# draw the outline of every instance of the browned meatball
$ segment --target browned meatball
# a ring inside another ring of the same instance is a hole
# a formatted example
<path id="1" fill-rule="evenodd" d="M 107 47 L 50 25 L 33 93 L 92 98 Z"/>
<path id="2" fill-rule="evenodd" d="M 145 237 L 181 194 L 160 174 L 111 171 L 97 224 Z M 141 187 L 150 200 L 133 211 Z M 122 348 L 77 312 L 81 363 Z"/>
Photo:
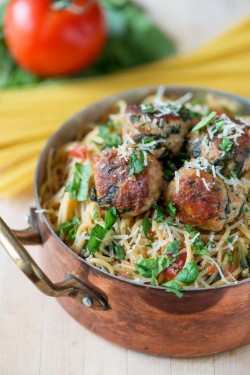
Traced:
<path id="1" fill-rule="evenodd" d="M 176 181 L 177 176 L 168 186 L 164 194 L 167 202 L 173 202 L 177 209 L 177 216 L 182 223 L 187 224 L 204 229 L 216 231 L 220 231 L 226 223 L 233 221 L 238 216 L 245 201 L 244 198 L 243 190 L 240 188 L 235 192 L 218 177 L 213 177 L 213 175 L 207 172 L 200 170 L 200 176 L 197 176 L 197 170 L 192 168 L 182 168 L 178 171 L 179 181 Z"/>
<path id="2" fill-rule="evenodd" d="M 161 192 L 163 176 L 161 165 L 153 155 L 147 154 L 147 164 L 140 173 L 135 173 L 129 177 L 130 169 L 129 160 L 119 155 L 117 150 L 113 149 L 103 155 L 99 162 L 97 164 L 94 173 L 94 178 L 97 197 L 97 200 L 100 205 L 105 207 L 114 206 L 121 213 L 125 216 L 136 216 L 146 211 L 152 204 L 158 200 Z"/>
<path id="3" fill-rule="evenodd" d="M 197 157 L 201 156 L 207 159 L 212 164 L 216 166 L 220 166 L 222 171 L 225 176 L 230 176 L 233 171 L 238 177 L 250 170 L 250 128 L 240 121 L 224 115 L 224 117 L 228 123 L 237 126 L 238 130 L 238 136 L 234 139 L 229 137 L 235 135 L 237 130 L 235 130 L 233 126 L 231 131 L 229 131 L 230 136 L 223 136 L 223 127 L 220 131 L 216 131 L 216 126 L 214 123 L 209 128 L 215 131 L 213 134 L 212 139 L 210 139 L 209 132 L 204 130 L 200 134 L 199 132 L 191 133 L 189 137 L 189 146 L 188 146 L 191 157 L 197 158 Z M 223 142 L 228 142 L 228 148 L 223 146 Z M 215 120 L 215 123 L 219 121 L 221 117 L 217 116 Z"/>
<path id="4" fill-rule="evenodd" d="M 156 141 L 152 150 L 149 151 L 159 158 L 166 150 L 176 154 L 180 151 L 183 145 L 185 136 L 186 135 L 191 124 L 190 120 L 189 111 L 180 105 L 175 109 L 164 110 L 164 106 L 161 112 L 152 105 L 139 105 L 135 104 L 128 106 L 125 115 L 123 127 L 123 140 L 125 141 L 128 134 L 137 143 L 144 141 Z M 146 109 L 151 113 L 144 113 Z M 147 108 L 143 111 L 144 106 Z"/>

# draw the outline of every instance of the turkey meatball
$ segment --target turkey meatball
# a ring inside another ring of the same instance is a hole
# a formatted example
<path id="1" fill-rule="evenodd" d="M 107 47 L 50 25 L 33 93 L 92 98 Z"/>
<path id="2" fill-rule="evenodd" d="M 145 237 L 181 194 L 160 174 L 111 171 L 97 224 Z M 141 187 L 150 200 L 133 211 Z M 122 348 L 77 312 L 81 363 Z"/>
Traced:
<path id="1" fill-rule="evenodd" d="M 220 231 L 226 223 L 232 222 L 241 212 L 241 208 L 245 202 L 243 189 L 239 186 L 236 192 L 219 177 L 215 177 L 211 174 L 200 169 L 197 175 L 197 169 L 183 167 L 178 171 L 178 175 L 170 182 L 164 194 L 166 202 L 173 202 L 177 209 L 177 216 L 182 223 L 191 225 L 203 229 L 216 231 Z"/>
<path id="2" fill-rule="evenodd" d="M 157 157 L 157 158 L 163 155 L 166 151 L 170 151 L 171 153 L 176 154 L 180 151 L 183 145 L 185 137 L 191 124 L 189 113 L 190 112 L 180 105 L 173 109 L 170 104 L 166 103 L 165 107 L 155 107 L 151 104 L 147 105 L 146 104 L 138 105 L 135 104 L 128 106 L 124 117 L 123 132 L 123 140 L 125 141 L 128 135 L 137 143 L 142 142 L 150 142 L 155 141 L 152 150 L 149 151 Z"/>
<path id="3" fill-rule="evenodd" d="M 106 207 L 114 206 L 119 212 L 125 216 L 135 216 L 144 212 L 150 208 L 153 203 L 157 201 L 160 195 L 162 187 L 163 179 L 162 167 L 155 157 L 149 154 L 145 155 L 143 170 L 136 174 L 136 167 L 133 171 L 133 165 L 139 162 L 140 156 L 136 154 L 137 151 L 133 150 L 129 157 L 119 155 L 118 150 L 112 149 L 103 155 L 95 167 L 94 176 L 95 187 L 96 189 L 97 201 L 101 206 Z"/>
<path id="4" fill-rule="evenodd" d="M 225 115 L 215 117 L 215 122 L 204 131 L 200 133 L 196 132 L 189 136 L 189 144 L 188 146 L 191 157 L 197 158 L 197 157 L 201 156 L 205 158 L 212 164 L 216 166 L 220 166 L 222 171 L 225 176 L 230 176 L 233 172 L 239 177 L 246 172 L 250 170 L 250 129 L 249 125 Z"/>

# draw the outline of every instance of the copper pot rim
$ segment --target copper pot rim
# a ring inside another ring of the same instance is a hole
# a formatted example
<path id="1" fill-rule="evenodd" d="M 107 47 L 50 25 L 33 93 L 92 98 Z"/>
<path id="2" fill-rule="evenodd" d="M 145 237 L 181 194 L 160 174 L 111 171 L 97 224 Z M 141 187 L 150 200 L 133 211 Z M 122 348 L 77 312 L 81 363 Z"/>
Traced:
<path id="1" fill-rule="evenodd" d="M 52 141 L 58 138 L 63 129 L 69 124 L 67 123 L 73 121 L 81 114 L 88 110 L 104 103 L 108 100 L 112 103 L 113 102 L 123 98 L 123 96 L 135 94 L 141 94 L 143 98 L 143 91 L 155 92 L 161 86 L 167 91 L 174 93 L 179 91 L 205 94 L 213 94 L 226 99 L 232 100 L 248 108 L 250 115 L 250 99 L 234 94 L 219 90 L 202 87 L 176 85 L 172 86 L 162 85 L 158 85 L 156 86 L 146 86 L 120 92 L 93 103 L 84 108 L 66 120 L 50 137 L 43 148 L 43 149 L 39 156 L 35 172 L 34 185 L 34 190 L 37 207 L 37 210 L 42 210 L 39 197 L 39 188 L 38 179 L 44 156 L 46 155 Z M 166 291 L 164 287 L 141 284 L 137 282 L 113 275 L 103 271 L 88 262 L 77 254 L 59 238 L 53 230 L 48 220 L 43 212 L 39 213 L 39 214 L 50 233 L 54 238 L 64 249 L 78 260 L 78 261 L 106 278 L 128 284 L 135 287 L 165 292 Z M 202 293 L 216 293 L 216 290 L 220 291 L 238 287 L 244 284 L 250 284 L 250 278 L 240 281 L 234 284 L 220 286 L 216 288 L 195 288 L 185 289 L 182 291 L 186 294 L 194 295 Z"/>

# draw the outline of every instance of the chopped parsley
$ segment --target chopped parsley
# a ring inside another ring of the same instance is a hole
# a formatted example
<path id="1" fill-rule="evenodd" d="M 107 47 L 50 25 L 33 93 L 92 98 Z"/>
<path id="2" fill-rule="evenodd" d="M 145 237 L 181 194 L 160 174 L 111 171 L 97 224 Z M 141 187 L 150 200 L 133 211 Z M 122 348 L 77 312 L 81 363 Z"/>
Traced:
<path id="1" fill-rule="evenodd" d="M 77 231 L 78 228 L 80 224 L 80 220 L 78 217 L 74 216 L 71 220 L 65 222 L 59 225 L 59 237 L 61 237 L 63 232 L 64 233 L 67 234 L 66 239 L 67 240 L 71 240 L 75 239 Z"/>
<path id="2" fill-rule="evenodd" d="M 131 115 L 130 118 L 131 122 L 135 123 L 133 122 L 135 122 L 139 123 L 140 121 L 140 116 L 136 115 Z"/>
<path id="3" fill-rule="evenodd" d="M 195 125 L 193 129 L 192 128 L 191 133 L 195 132 L 208 125 L 213 118 L 214 120 L 214 117 L 218 114 L 214 111 L 212 111 L 209 115 L 202 119 L 199 123 Z"/>
<path id="4" fill-rule="evenodd" d="M 143 231 L 146 237 L 147 236 L 148 236 L 149 231 L 151 227 L 151 223 L 147 216 L 145 216 L 142 221 L 142 225 Z"/>
<path id="5" fill-rule="evenodd" d="M 233 144 L 234 143 L 230 141 L 227 137 L 223 137 L 222 139 L 222 143 L 219 144 L 219 146 L 221 149 L 222 150 L 225 152 L 229 152 L 230 151 Z"/>
<path id="6" fill-rule="evenodd" d="M 241 271 L 241 274 L 243 277 L 246 276 L 248 277 L 246 273 L 245 275 L 245 271 L 249 269 L 248 263 L 243 249 L 241 245 L 242 244 L 238 244 L 238 260 Z"/>
<path id="7" fill-rule="evenodd" d="M 235 178 L 233 179 L 238 178 L 236 173 L 233 171 L 232 171 L 229 177 L 230 178 Z"/>
<path id="8" fill-rule="evenodd" d="M 233 257 L 231 252 L 229 251 L 227 251 L 226 254 L 228 258 L 228 260 L 232 265 L 233 263 Z"/>
<path id="9" fill-rule="evenodd" d="M 215 242 L 214 241 L 210 241 L 210 239 L 206 244 L 208 247 L 215 248 L 216 246 Z"/>
<path id="10" fill-rule="evenodd" d="M 144 167 L 144 161 L 145 159 L 144 154 L 140 149 L 139 155 L 139 159 L 135 153 L 133 153 L 130 157 L 129 162 L 130 168 L 129 175 L 127 176 L 131 176 L 134 174 L 138 174 L 143 171 Z"/>
<path id="11" fill-rule="evenodd" d="M 189 225 L 184 225 L 185 230 L 189 232 L 190 233 L 192 238 L 196 237 L 192 244 L 192 246 L 196 255 L 204 255 L 208 253 L 209 253 L 209 251 L 205 246 L 203 241 L 201 240 L 200 235 L 196 235 L 199 233 L 196 229 Z"/>
<path id="12" fill-rule="evenodd" d="M 125 252 L 123 248 L 119 246 L 116 246 L 115 244 L 114 249 L 115 255 L 116 255 L 118 259 L 123 260 L 125 259 Z"/>
<path id="13" fill-rule="evenodd" d="M 92 230 L 90 236 L 90 238 L 87 245 L 87 249 L 88 249 L 90 253 L 95 254 L 96 251 L 99 250 L 101 243 L 101 242 L 105 237 L 108 232 L 108 230 L 100 225 L 101 224 L 96 224 L 94 228 Z"/>
<path id="14" fill-rule="evenodd" d="M 181 284 L 174 280 L 171 280 L 165 283 L 161 284 L 161 287 L 163 287 L 167 290 L 165 291 L 168 292 L 175 294 L 178 298 L 182 298 L 183 297 L 183 293 L 182 292 L 183 288 Z"/>
<path id="15" fill-rule="evenodd" d="M 243 208 L 243 212 L 246 213 L 249 211 L 248 207 L 245 205 Z"/>
<path id="16" fill-rule="evenodd" d="M 144 137 L 143 142 L 145 144 L 146 144 L 150 143 L 154 141 L 154 137 Z"/>
<path id="17" fill-rule="evenodd" d="M 177 210 L 173 203 L 174 202 L 169 202 L 167 205 L 166 209 L 169 215 L 174 218 L 176 215 Z"/>
<path id="18" fill-rule="evenodd" d="M 113 207 L 107 211 L 105 217 L 105 227 L 101 226 L 100 224 L 96 224 L 93 229 L 92 229 L 90 234 L 90 238 L 87 245 L 87 248 L 90 253 L 95 254 L 96 251 L 98 251 L 101 245 L 101 241 L 104 239 L 108 232 L 116 222 L 117 220 L 117 213 L 116 209 Z"/>
<path id="19" fill-rule="evenodd" d="M 155 111 L 154 106 L 152 104 L 149 104 L 145 105 L 141 105 L 141 108 L 142 112 L 146 113 L 147 114 L 153 114 Z"/>
<path id="20" fill-rule="evenodd" d="M 224 119 L 220 119 L 216 121 L 215 124 L 217 131 L 219 131 L 219 132 L 223 130 L 224 124 L 225 123 Z"/>
<path id="21" fill-rule="evenodd" d="M 151 281 L 154 286 L 155 284 L 155 279 L 157 275 L 168 267 L 173 263 L 174 263 L 176 259 L 175 258 L 163 257 L 155 257 L 157 258 L 140 259 L 135 265 L 135 272 L 145 277 L 150 278 L 151 276 L 152 280 Z"/>
<path id="22" fill-rule="evenodd" d="M 115 207 L 113 207 L 107 211 L 105 217 L 105 228 L 108 230 L 110 230 L 115 223 L 116 223 L 117 219 L 117 212 Z"/>
<path id="23" fill-rule="evenodd" d="M 165 219 L 165 215 L 162 209 L 160 209 L 155 203 L 154 205 L 153 203 L 152 208 L 154 208 L 156 216 L 154 219 L 157 223 L 160 223 L 164 221 Z"/>
<path id="24" fill-rule="evenodd" d="M 99 217 L 99 215 L 97 211 L 98 210 L 95 210 L 92 216 L 92 219 L 95 220 Z"/>
<path id="25" fill-rule="evenodd" d="M 99 128 L 99 137 L 102 138 L 106 146 L 111 147 L 117 147 L 122 144 L 122 142 L 121 137 L 116 134 L 111 132 L 112 129 L 110 125 L 104 124 L 106 125 L 101 125 Z"/>
<path id="26" fill-rule="evenodd" d="M 163 254 L 177 254 L 180 246 L 180 241 L 178 240 L 173 240 L 167 247 Z"/>
<path id="27" fill-rule="evenodd" d="M 125 258 L 125 249 L 124 251 L 123 247 L 119 246 L 117 246 L 113 241 L 109 243 L 108 248 L 109 246 L 110 255 L 111 257 L 115 257 L 114 256 L 120 260 L 124 260 Z"/>
<path id="28" fill-rule="evenodd" d="M 228 244 L 233 242 L 234 238 L 234 235 L 231 236 L 226 239 L 226 243 L 228 243 Z"/>
<path id="29" fill-rule="evenodd" d="M 178 156 L 183 163 L 186 161 L 189 161 L 190 159 L 190 155 L 189 157 L 188 153 L 184 152 L 180 152 L 179 151 Z"/>
<path id="30" fill-rule="evenodd" d="M 197 278 L 199 274 L 199 270 L 197 265 L 196 262 L 192 261 L 188 263 L 187 263 L 186 267 L 183 268 L 174 279 L 185 284 L 186 285 L 190 285 L 194 283 L 194 282 Z"/>
<path id="31" fill-rule="evenodd" d="M 87 199 L 88 195 L 89 186 L 89 182 L 91 174 L 91 169 L 90 165 L 86 164 L 75 163 L 75 167 L 74 172 L 73 181 L 68 184 L 65 190 L 65 192 L 70 192 L 70 197 L 71 199 L 75 199 L 78 201 L 84 201 Z"/>

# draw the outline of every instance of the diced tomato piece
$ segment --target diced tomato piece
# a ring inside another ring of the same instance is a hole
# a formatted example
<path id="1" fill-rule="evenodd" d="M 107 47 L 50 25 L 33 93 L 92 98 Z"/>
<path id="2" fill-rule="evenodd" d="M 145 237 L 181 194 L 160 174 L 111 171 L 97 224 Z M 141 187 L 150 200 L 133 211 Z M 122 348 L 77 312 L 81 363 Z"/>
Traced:
<path id="1" fill-rule="evenodd" d="M 154 237 L 155 233 L 152 229 L 152 227 L 150 228 L 148 233 L 150 237 Z"/>
<path id="2" fill-rule="evenodd" d="M 163 271 L 164 278 L 164 282 L 169 281 L 175 278 L 180 271 L 181 271 L 185 264 L 187 256 L 187 253 L 185 252 L 180 255 L 174 263 Z"/>
<path id="3" fill-rule="evenodd" d="M 81 146 L 71 150 L 69 153 L 70 155 L 71 156 L 83 159 L 86 159 L 87 155 L 87 146 L 85 145 L 83 145 Z"/>
<path id="4" fill-rule="evenodd" d="M 216 266 L 212 264 L 213 265 L 208 266 L 208 274 L 211 275 L 212 273 L 216 273 L 217 271 L 217 267 Z"/>
<path id="5" fill-rule="evenodd" d="M 229 264 L 225 270 L 224 271 L 225 275 L 228 275 L 229 273 L 232 274 L 236 269 L 235 265 L 233 264 Z"/>

